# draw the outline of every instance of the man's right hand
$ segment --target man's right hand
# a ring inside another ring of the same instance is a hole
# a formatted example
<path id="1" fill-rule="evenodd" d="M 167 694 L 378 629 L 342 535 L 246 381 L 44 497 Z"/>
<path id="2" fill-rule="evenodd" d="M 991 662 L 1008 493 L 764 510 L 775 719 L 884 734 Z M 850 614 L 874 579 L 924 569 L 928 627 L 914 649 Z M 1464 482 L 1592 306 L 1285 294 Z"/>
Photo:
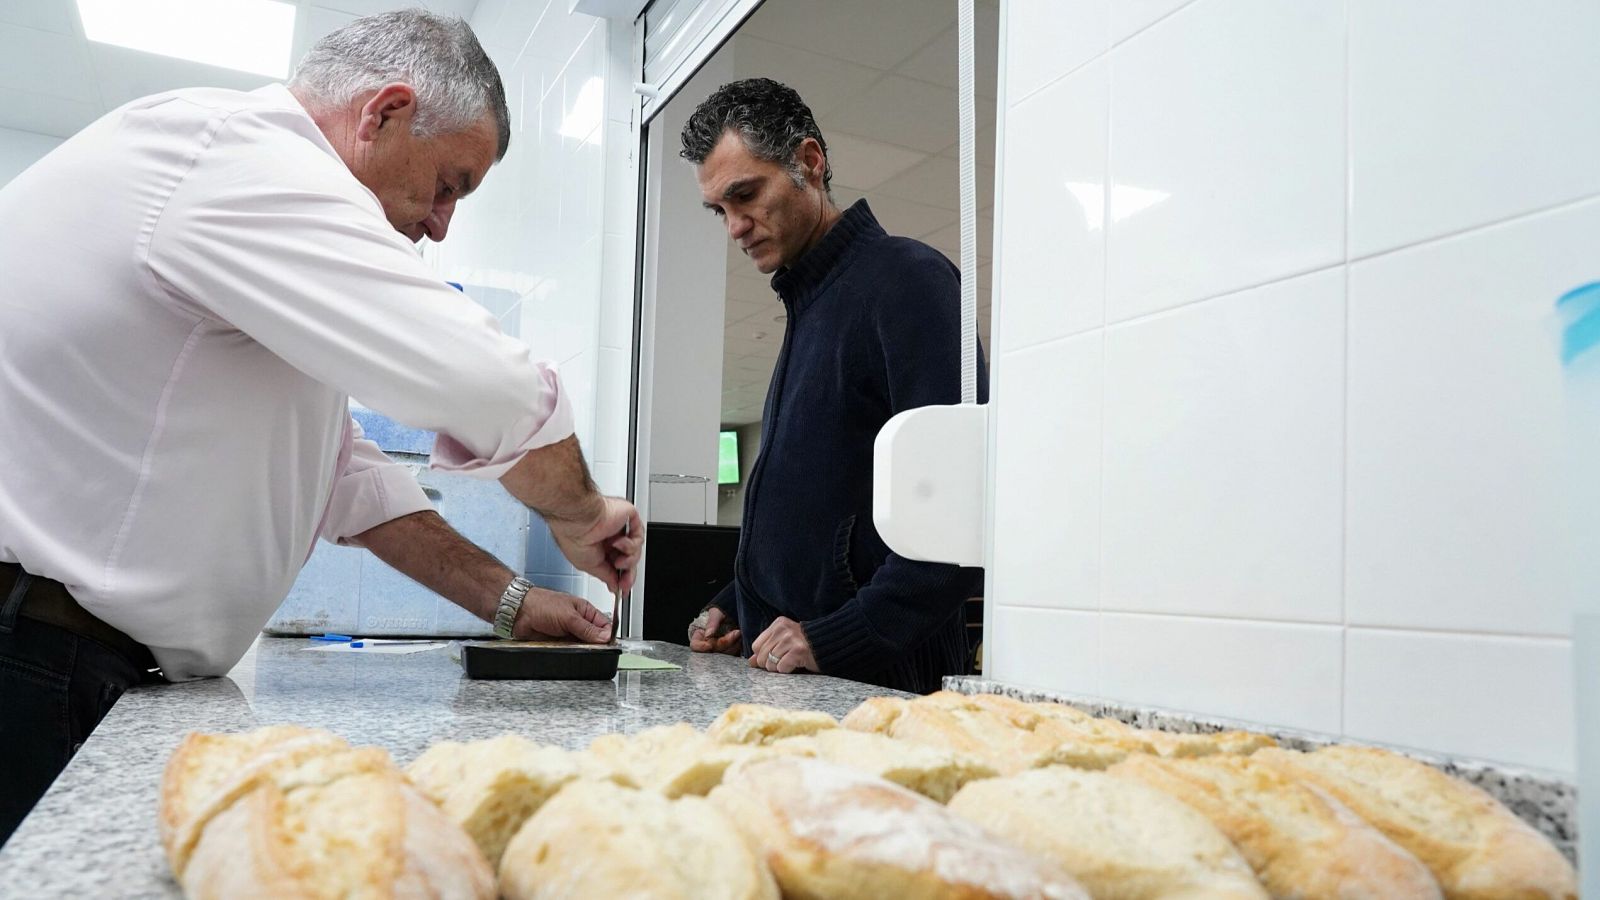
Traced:
<path id="1" fill-rule="evenodd" d="M 690 650 L 697 652 L 714 652 L 737 656 L 743 651 L 742 638 L 739 629 L 733 628 L 725 633 L 719 633 L 732 622 L 720 608 L 713 606 L 708 609 L 704 627 L 693 625 L 690 630 Z"/>
<path id="2" fill-rule="evenodd" d="M 513 626 L 513 637 L 517 640 L 573 639 L 589 643 L 606 643 L 612 637 L 612 626 L 607 615 L 582 598 L 565 593 L 534 587 L 527 593 Z"/>

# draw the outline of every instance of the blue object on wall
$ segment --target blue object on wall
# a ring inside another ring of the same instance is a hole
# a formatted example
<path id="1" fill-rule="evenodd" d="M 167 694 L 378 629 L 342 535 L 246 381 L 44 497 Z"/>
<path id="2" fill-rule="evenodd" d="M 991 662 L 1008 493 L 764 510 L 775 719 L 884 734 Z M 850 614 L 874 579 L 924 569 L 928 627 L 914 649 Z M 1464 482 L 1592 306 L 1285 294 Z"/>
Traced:
<path id="1" fill-rule="evenodd" d="M 1556 309 L 1562 321 L 1562 362 L 1568 365 L 1579 356 L 1600 344 L 1600 281 L 1594 281 L 1564 293 L 1556 302 Z"/>

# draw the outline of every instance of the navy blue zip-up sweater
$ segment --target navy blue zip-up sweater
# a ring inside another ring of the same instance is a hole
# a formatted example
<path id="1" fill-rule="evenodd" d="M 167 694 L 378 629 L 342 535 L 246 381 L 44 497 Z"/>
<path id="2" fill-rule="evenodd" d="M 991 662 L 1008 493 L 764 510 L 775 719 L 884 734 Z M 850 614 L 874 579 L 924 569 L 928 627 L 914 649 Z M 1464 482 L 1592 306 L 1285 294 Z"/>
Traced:
<path id="1" fill-rule="evenodd" d="M 939 252 L 915 240 L 887 235 L 863 200 L 851 206 L 814 247 L 771 280 L 787 311 L 787 327 L 766 400 L 761 448 L 746 489 L 735 580 L 714 602 L 736 618 L 749 655 L 751 643 L 780 615 L 800 622 L 822 673 L 923 693 L 939 689 L 943 675 L 964 673 L 968 656 L 963 604 L 982 590 L 982 569 L 907 560 L 889 551 L 872 523 L 873 444 L 878 432 L 893 415 L 911 408 L 960 402 L 959 273 Z M 987 396 L 986 368 L 980 365 L 980 399 Z"/>

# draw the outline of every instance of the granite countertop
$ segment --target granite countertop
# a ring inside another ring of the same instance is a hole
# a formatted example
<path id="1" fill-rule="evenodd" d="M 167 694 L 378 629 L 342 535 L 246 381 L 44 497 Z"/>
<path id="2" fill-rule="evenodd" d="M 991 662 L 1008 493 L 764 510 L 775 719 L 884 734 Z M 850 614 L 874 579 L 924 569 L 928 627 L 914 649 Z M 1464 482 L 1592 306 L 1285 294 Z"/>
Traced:
<path id="1" fill-rule="evenodd" d="M 156 821 L 159 781 L 169 753 L 188 731 L 240 731 L 268 724 L 289 723 L 328 728 L 354 743 L 383 746 L 404 766 L 436 741 L 485 739 L 511 730 L 545 743 L 579 750 L 599 735 L 685 721 L 704 728 L 731 703 L 746 702 L 822 710 L 840 717 L 866 697 L 895 693 L 874 686 L 816 675 L 774 675 L 727 656 L 691 653 L 686 647 L 660 643 L 624 642 L 628 650 L 682 665 L 681 671 L 624 671 L 615 680 L 598 682 L 475 681 L 464 678 L 449 648 L 402 655 L 318 652 L 306 639 L 262 638 L 228 677 L 180 684 L 137 687 L 125 694 L 0 853 L 0 892 L 8 896 L 178 897 L 160 846 Z"/>

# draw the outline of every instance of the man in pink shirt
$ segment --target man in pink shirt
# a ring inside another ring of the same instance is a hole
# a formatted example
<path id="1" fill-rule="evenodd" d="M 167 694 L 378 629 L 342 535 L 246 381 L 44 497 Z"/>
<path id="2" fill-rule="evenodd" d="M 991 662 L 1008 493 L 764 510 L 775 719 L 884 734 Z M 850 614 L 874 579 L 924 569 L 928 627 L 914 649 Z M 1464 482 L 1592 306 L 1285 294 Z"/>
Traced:
<path id="1" fill-rule="evenodd" d="M 15 225 L 0 250 L 0 432 L 8 451 L 0 479 L 0 773 L 0 841 L 4 840 L 125 688 L 158 670 L 167 681 L 223 674 L 235 664 L 287 593 L 317 538 L 360 547 L 515 637 L 560 636 L 599 643 L 612 635 L 607 618 L 581 598 L 533 587 L 445 524 L 406 469 L 389 461 L 347 415 L 350 397 L 407 425 L 438 432 L 433 465 L 492 479 L 544 518 L 571 563 L 619 591 L 630 587 L 644 534 L 632 504 L 597 493 L 573 433 L 573 411 L 558 374 L 422 263 L 414 242 L 445 239 L 457 201 L 474 191 L 509 145 L 509 120 L 500 76 L 465 23 L 414 10 L 363 18 L 318 42 L 289 83 L 247 92 L 196 88 L 143 98 L 107 114 L 0 190 L 0 218 Z"/>

